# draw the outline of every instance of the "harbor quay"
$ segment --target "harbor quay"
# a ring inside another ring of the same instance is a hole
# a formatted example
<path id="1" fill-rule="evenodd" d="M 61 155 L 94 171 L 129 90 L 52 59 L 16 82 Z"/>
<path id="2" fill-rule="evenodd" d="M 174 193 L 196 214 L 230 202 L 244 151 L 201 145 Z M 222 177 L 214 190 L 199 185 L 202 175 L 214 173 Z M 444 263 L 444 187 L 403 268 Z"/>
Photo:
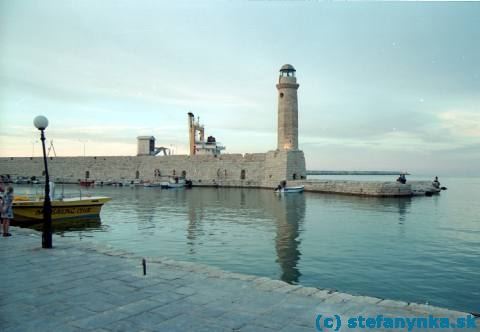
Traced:
<path id="1" fill-rule="evenodd" d="M 2 331 L 172 331 L 343 331 L 373 330 L 378 331 L 429 331 L 439 329 L 443 331 L 480 331 L 480 321 L 471 314 L 420 304 L 363 296 L 355 296 L 327 289 L 305 287 L 263 277 L 229 272 L 201 264 L 177 261 L 162 257 L 145 257 L 71 237 L 54 236 L 54 249 L 40 249 L 40 232 L 14 227 L 12 231 L 15 237 L 1 239 L 0 252 L 3 282 L 0 291 L 0 326 Z M 396 329 L 390 327 L 388 322 L 400 325 L 402 320 L 405 325 Z M 451 326 L 452 322 L 458 322 L 458 327 Z M 441 325 L 448 321 L 450 326 Z"/>

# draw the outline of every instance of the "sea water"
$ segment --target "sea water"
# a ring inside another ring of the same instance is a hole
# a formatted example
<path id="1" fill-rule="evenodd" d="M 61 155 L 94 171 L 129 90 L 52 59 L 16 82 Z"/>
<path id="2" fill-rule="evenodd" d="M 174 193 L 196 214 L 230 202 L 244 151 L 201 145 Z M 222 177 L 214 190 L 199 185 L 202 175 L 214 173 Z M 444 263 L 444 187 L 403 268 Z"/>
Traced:
<path id="1" fill-rule="evenodd" d="M 83 194 L 104 195 L 112 197 L 112 201 L 104 206 L 101 213 L 101 225 L 93 225 L 57 232 L 84 241 L 93 241 L 147 256 L 165 256 L 180 260 L 200 262 L 231 271 L 280 279 L 290 283 L 332 289 L 348 293 L 429 304 L 460 310 L 480 312 L 480 209 L 478 202 L 480 187 L 480 178 L 441 178 L 442 186 L 449 187 L 439 195 L 431 197 L 390 198 L 361 197 L 314 193 L 278 195 L 271 190 L 228 188 L 202 188 L 167 190 L 156 188 L 106 186 L 83 190 Z M 389 180 L 393 177 L 343 176 L 317 176 L 324 179 Z M 17 186 L 17 193 L 31 192 L 34 188 L 27 186 Z M 66 186 L 65 192 L 77 193 L 79 186 Z M 57 193 L 62 187 L 57 185 Z"/>

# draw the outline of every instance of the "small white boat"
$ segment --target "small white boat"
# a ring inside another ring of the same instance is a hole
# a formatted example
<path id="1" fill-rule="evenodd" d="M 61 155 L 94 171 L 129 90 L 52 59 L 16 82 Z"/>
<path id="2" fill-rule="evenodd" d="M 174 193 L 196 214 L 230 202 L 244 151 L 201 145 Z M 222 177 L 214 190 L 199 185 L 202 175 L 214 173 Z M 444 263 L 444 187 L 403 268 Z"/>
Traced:
<path id="1" fill-rule="evenodd" d="M 103 180 L 97 181 L 100 186 L 109 186 L 113 185 L 113 180 L 109 179 L 105 180 Z"/>
<path id="2" fill-rule="evenodd" d="M 183 178 L 175 177 L 171 177 L 168 182 L 163 182 L 161 183 L 161 187 L 166 189 L 171 188 L 182 188 L 186 186 L 186 180 Z"/>
<path id="3" fill-rule="evenodd" d="M 162 187 L 162 183 L 158 182 L 146 182 L 142 185 L 145 187 Z"/>
<path id="4" fill-rule="evenodd" d="M 301 186 L 285 187 L 275 189 L 275 193 L 299 193 L 304 191 L 304 187 L 302 184 Z"/>
<path id="5" fill-rule="evenodd" d="M 181 184 L 182 183 L 173 183 L 165 182 L 163 183 L 162 183 L 161 187 L 166 189 L 179 188 L 183 188 L 185 187 L 185 183 Z"/>

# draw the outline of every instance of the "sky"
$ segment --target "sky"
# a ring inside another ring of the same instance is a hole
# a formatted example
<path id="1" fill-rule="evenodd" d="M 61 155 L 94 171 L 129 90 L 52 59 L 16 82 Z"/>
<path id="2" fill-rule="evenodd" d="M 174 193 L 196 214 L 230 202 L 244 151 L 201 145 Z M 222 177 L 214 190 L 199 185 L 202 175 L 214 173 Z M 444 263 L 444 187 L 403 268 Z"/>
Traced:
<path id="1" fill-rule="evenodd" d="M 277 95 L 275 86 L 281 65 L 289 62 L 297 69 L 299 108 L 299 147 L 305 152 L 308 170 L 404 170 L 418 174 L 478 175 L 480 158 L 480 3 L 398 2 L 238 1 L 56 0 L 0 0 L 0 156 L 41 156 L 39 133 L 33 126 L 33 118 L 40 114 L 47 116 L 50 123 L 46 131 L 49 146 L 52 139 L 57 156 L 136 155 L 136 136 L 154 135 L 158 146 L 170 147 L 178 154 L 187 154 L 187 112 L 193 112 L 206 127 L 206 134 L 214 136 L 227 147 L 226 153 L 264 152 L 276 149 Z"/>

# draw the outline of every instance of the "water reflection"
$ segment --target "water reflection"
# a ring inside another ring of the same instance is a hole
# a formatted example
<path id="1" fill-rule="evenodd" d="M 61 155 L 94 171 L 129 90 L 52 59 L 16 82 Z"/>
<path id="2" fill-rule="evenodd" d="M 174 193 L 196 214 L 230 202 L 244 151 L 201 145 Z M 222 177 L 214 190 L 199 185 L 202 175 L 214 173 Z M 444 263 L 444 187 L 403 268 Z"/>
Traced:
<path id="1" fill-rule="evenodd" d="M 104 243 L 141 255 L 170 257 L 174 259 L 195 261 L 231 271 L 281 279 L 289 283 L 337 289 L 344 292 L 409 301 L 425 302 L 457 309 L 478 311 L 478 276 L 480 272 L 478 261 L 480 225 L 476 195 L 478 187 L 469 187 L 470 182 L 458 184 L 460 190 L 454 191 L 453 183 L 446 196 L 399 198 L 362 197 L 309 193 L 277 197 L 272 191 L 242 188 L 194 188 L 190 190 L 161 190 L 157 188 L 91 188 L 91 195 L 108 195 L 113 199 L 102 208 L 102 223 L 75 228 L 70 226 L 62 230 L 66 234 L 77 234 L 99 243 Z"/>
<path id="2" fill-rule="evenodd" d="M 287 195 L 277 196 L 272 207 L 272 212 L 276 219 L 276 228 L 275 247 L 277 255 L 277 261 L 280 266 L 282 272 L 280 278 L 282 280 L 289 283 L 295 284 L 299 282 L 299 278 L 301 274 L 297 266 L 300 259 L 301 253 L 299 248 L 301 243 L 300 237 L 301 227 L 305 218 L 305 196 L 297 193 L 293 193 Z"/>
<path id="3" fill-rule="evenodd" d="M 412 197 L 378 197 L 358 196 L 327 194 L 306 193 L 309 200 L 316 201 L 320 201 L 319 203 L 331 206 L 337 206 L 343 209 L 347 209 L 360 212 L 368 212 L 378 214 L 384 213 L 393 214 L 398 214 L 398 223 L 402 224 L 407 220 L 407 216 L 409 213 L 412 202 Z"/>
<path id="4" fill-rule="evenodd" d="M 411 204 L 411 198 L 409 197 L 407 198 L 399 198 L 395 201 L 397 201 L 399 217 L 399 223 L 402 224 L 406 221 L 406 217 Z"/>
<path id="5" fill-rule="evenodd" d="M 190 195 L 187 204 L 187 213 L 188 217 L 187 232 L 187 244 L 190 256 L 196 254 L 196 250 L 195 250 L 197 234 L 202 233 L 202 228 L 201 222 L 203 215 L 202 207 L 195 204 L 196 199 L 192 199 Z"/>
<path id="6" fill-rule="evenodd" d="M 280 267 L 280 279 L 290 283 L 298 283 L 301 274 L 297 267 L 301 254 L 299 249 L 300 243 L 300 226 L 304 222 L 306 205 L 304 195 L 296 194 L 281 196 L 275 195 L 271 191 L 244 189 L 200 189 L 195 189 L 184 197 L 186 205 L 186 213 L 188 220 L 186 227 L 186 241 L 189 255 L 198 254 L 197 249 L 200 245 L 201 237 L 207 237 L 204 241 L 209 241 L 208 237 L 212 234 L 212 229 L 206 233 L 204 229 L 204 223 L 213 223 L 218 227 L 224 228 L 225 224 L 234 223 L 251 229 L 268 227 L 275 231 L 274 244 L 276 255 L 275 261 Z"/>
<path id="7" fill-rule="evenodd" d="M 278 278 L 288 283 L 297 284 L 302 276 L 300 261 L 303 253 L 301 247 L 308 200 L 310 208 L 321 207 L 319 211 L 314 213 L 320 226 L 328 223 L 329 209 L 340 211 L 349 211 L 352 226 L 361 220 L 350 213 L 376 216 L 380 213 L 397 215 L 396 222 L 390 226 L 397 228 L 397 236 L 405 237 L 407 219 L 411 204 L 411 198 L 384 198 L 313 194 L 312 193 L 281 195 L 276 195 L 269 190 L 214 188 L 195 188 L 191 190 L 163 190 L 139 188 L 99 188 L 103 192 L 97 193 L 114 197 L 104 208 L 108 226 L 102 226 L 99 219 L 55 222 L 56 233 L 91 231 L 99 230 L 108 231 L 108 227 L 118 227 L 122 225 L 130 225 L 136 228 L 122 227 L 123 233 L 144 247 L 150 245 L 148 239 L 154 239 L 159 252 L 164 252 L 168 243 L 162 242 L 169 233 L 174 237 L 182 230 L 184 242 L 184 252 L 196 260 L 203 260 L 205 254 L 213 254 L 204 250 L 207 245 L 211 248 L 225 248 L 225 255 L 237 259 L 231 254 L 238 248 L 251 256 L 262 255 L 268 243 L 274 249 L 275 257 L 269 257 L 278 267 Z M 249 241 L 263 241 L 254 239 L 259 234 L 270 234 L 270 241 L 261 245 L 249 245 Z M 324 233 L 332 237 L 338 236 L 338 231 L 331 229 Z M 322 257 L 322 250 L 320 246 L 315 255 Z M 241 236 L 248 237 L 248 241 L 242 241 Z M 227 257 L 215 261 L 228 261 Z M 41 224 L 33 228 L 41 230 Z M 263 251 L 256 253 L 254 248 Z M 244 257 L 243 264 L 249 259 Z M 216 255 L 222 255 L 221 249 Z M 137 234 L 131 234 L 136 229 Z"/>

